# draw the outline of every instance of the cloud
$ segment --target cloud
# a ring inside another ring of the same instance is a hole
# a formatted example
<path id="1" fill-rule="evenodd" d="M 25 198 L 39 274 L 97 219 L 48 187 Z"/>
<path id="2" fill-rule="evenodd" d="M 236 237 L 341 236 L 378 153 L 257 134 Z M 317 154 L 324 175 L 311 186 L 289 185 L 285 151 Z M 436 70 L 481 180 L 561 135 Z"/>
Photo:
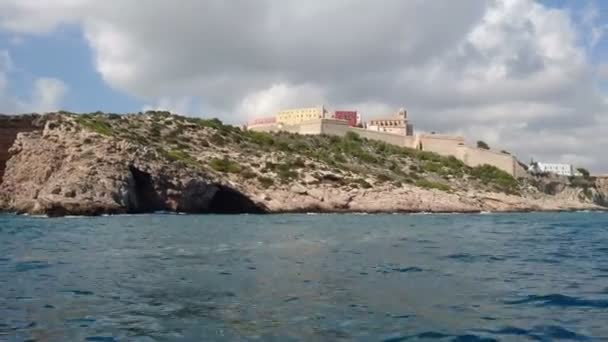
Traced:
<path id="1" fill-rule="evenodd" d="M 407 1 L 385 0 L 380 7 L 376 2 L 363 0 L 341 1 L 262 0 L 258 1 L 182 0 L 179 7 L 164 0 L 134 1 L 61 0 L 42 4 L 33 0 L 9 1 L 0 2 L 0 26 L 18 34 L 45 33 L 64 23 L 79 23 L 95 56 L 96 69 L 109 86 L 157 104 L 149 108 L 166 108 L 196 115 L 218 115 L 230 122 L 244 121 L 252 116 L 267 115 L 284 106 L 310 106 L 325 103 L 333 108 L 358 108 L 367 118 L 389 113 L 405 105 L 414 124 L 422 130 L 466 134 L 472 141 L 482 138 L 501 149 L 508 149 L 525 158 L 580 161 L 597 170 L 608 170 L 608 160 L 598 144 L 589 143 L 590 137 L 600 142 L 608 127 L 605 96 L 598 87 L 598 71 L 606 68 L 592 64 L 587 51 L 604 36 L 596 8 L 589 6 L 583 14 L 583 24 L 579 27 L 568 10 L 548 7 L 534 0 Z"/>
<path id="2" fill-rule="evenodd" d="M 68 90 L 67 86 L 59 79 L 51 78 L 40 78 L 35 81 L 33 93 L 29 102 L 20 102 L 19 104 L 23 111 L 43 112 L 56 111 L 60 109 L 62 100 L 63 100 Z"/>
<path id="3" fill-rule="evenodd" d="M 0 113 L 6 113 L 10 114 L 14 113 L 33 112 L 48 112 L 58 110 L 69 88 L 61 80 L 53 78 L 39 78 L 34 81 L 32 92 L 28 98 L 19 97 L 14 94 L 10 86 L 10 74 L 14 68 L 13 62 L 8 51 L 0 50 Z"/>

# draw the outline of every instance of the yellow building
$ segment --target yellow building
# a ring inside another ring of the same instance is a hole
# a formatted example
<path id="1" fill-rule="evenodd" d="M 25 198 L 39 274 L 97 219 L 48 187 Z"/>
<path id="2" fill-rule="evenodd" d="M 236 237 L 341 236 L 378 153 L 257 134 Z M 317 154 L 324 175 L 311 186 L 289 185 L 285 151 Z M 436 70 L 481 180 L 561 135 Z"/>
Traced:
<path id="1" fill-rule="evenodd" d="M 291 125 L 299 124 L 299 123 L 311 120 L 325 118 L 327 113 L 328 113 L 324 106 L 320 106 L 318 107 L 302 108 L 283 110 L 278 113 L 276 118 L 276 122 L 280 124 Z"/>
<path id="2" fill-rule="evenodd" d="M 407 136 L 413 136 L 413 125 L 408 122 L 406 110 L 402 108 L 393 117 L 389 118 L 382 118 L 378 119 L 370 120 L 367 126 L 367 129 L 370 130 L 383 132 L 402 135 Z"/>

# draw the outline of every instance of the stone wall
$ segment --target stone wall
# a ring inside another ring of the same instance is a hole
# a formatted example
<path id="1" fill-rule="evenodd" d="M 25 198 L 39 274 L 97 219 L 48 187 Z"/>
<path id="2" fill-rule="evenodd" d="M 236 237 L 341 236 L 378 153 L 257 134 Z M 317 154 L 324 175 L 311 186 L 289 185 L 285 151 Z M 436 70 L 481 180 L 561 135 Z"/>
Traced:
<path id="1" fill-rule="evenodd" d="M 474 167 L 487 164 L 488 165 L 494 166 L 508 173 L 513 176 L 516 176 L 516 165 L 518 165 L 517 160 L 512 155 L 476 148 L 465 146 L 460 146 L 461 152 L 457 157 L 463 161 L 468 166 Z"/>
<path id="2" fill-rule="evenodd" d="M 43 125 L 41 121 L 41 117 L 37 115 L 26 115 L 16 116 L 0 115 L 0 184 L 2 181 L 7 161 L 10 157 L 9 150 L 12 146 L 19 132 L 29 132 L 37 129 L 41 129 Z"/>
<path id="3" fill-rule="evenodd" d="M 399 135 L 388 133 L 363 129 L 362 128 L 350 127 L 349 131 L 356 133 L 361 136 L 369 139 L 382 141 L 386 143 L 395 145 L 403 147 L 414 148 L 416 139 L 414 136 L 409 136 Z"/>
<path id="4" fill-rule="evenodd" d="M 454 156 L 469 166 L 474 167 L 486 164 L 497 167 L 515 177 L 526 177 L 527 173 L 519 164 L 514 156 L 507 154 L 466 146 L 464 137 L 435 134 L 423 134 L 416 136 L 407 136 L 376 131 L 353 127 L 349 127 L 346 121 L 330 119 L 318 119 L 308 121 L 295 125 L 269 126 L 261 126 L 251 127 L 252 130 L 261 130 L 269 132 L 280 130 L 294 133 L 315 135 L 320 134 L 343 136 L 348 132 L 353 132 L 364 138 L 381 141 L 393 145 L 433 152 L 445 156 Z"/>
<path id="5" fill-rule="evenodd" d="M 248 130 L 260 132 L 275 132 L 279 131 L 277 124 L 273 123 L 268 123 L 264 124 L 257 124 L 247 125 L 246 129 Z"/>
<path id="6" fill-rule="evenodd" d="M 445 156 L 457 156 L 462 153 L 461 147 L 464 146 L 465 142 L 464 138 L 459 136 L 440 135 L 428 134 L 422 134 L 418 136 L 418 147 L 424 151 L 428 151 L 436 153 Z"/>

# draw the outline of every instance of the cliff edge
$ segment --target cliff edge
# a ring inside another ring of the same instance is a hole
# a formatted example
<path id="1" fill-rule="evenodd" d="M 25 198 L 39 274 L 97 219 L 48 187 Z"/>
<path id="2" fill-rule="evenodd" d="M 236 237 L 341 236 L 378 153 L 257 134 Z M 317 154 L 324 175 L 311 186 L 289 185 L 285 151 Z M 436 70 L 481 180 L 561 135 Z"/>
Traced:
<path id="1" fill-rule="evenodd" d="M 33 118 L 13 117 L 11 122 L 22 122 L 20 127 L 11 127 L 0 119 L 0 131 L 13 129 L 0 140 L 0 209 L 12 212 L 51 215 L 88 215 L 166 211 L 192 213 L 344 212 L 456 212 L 602 209 L 608 194 L 607 183 L 582 187 L 568 185 L 551 194 L 528 181 L 518 180 L 491 166 L 471 168 L 456 159 L 364 139 L 352 133 L 345 137 L 325 136 L 306 136 L 284 133 L 273 134 L 244 131 L 218 121 L 182 117 L 165 112 L 148 112 L 128 115 L 55 113 Z"/>

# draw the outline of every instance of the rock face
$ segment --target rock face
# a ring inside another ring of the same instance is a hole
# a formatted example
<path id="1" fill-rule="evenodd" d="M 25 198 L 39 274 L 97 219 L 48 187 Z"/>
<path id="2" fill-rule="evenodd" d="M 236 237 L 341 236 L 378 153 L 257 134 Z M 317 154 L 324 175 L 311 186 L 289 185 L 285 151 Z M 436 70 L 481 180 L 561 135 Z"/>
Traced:
<path id="1" fill-rule="evenodd" d="M 193 172 L 178 165 L 164 163 L 148 151 L 139 149 L 123 141 L 113 141 L 82 130 L 76 131 L 67 126 L 58 129 L 55 121 L 48 121 L 43 130 L 19 134 L 9 152 L 12 158 L 8 159 L 6 173 L 0 188 L 0 207 L 21 213 L 56 215 L 87 215 L 165 211 L 192 213 L 234 213 L 241 212 L 258 213 L 266 210 L 238 192 L 204 174 Z"/>
<path id="2" fill-rule="evenodd" d="M 30 115 L 14 116 L 0 115 L 0 184 L 2 181 L 6 164 L 6 163 L 10 156 L 9 153 L 9 149 L 13 144 L 18 134 L 24 132 L 29 132 L 41 129 L 43 124 L 40 115 Z"/>
<path id="3" fill-rule="evenodd" d="M 596 179 L 596 183 L 597 195 L 596 201 L 599 205 L 608 207 L 608 177 L 600 177 Z"/>
<path id="4" fill-rule="evenodd" d="M 1 162 L 6 165 L 0 188 L 0 209 L 14 212 L 55 216 L 60 215 L 90 215 L 165 211 L 191 213 L 337 212 L 462 212 L 601 209 L 591 198 L 605 205 L 608 192 L 608 181 L 600 179 L 591 197 L 582 190 L 559 184 L 540 191 L 533 187 L 518 194 L 501 193 L 472 178 L 471 174 L 444 175 L 444 179 L 454 188 L 421 188 L 428 183 L 406 184 L 394 182 L 366 173 L 367 168 L 353 171 L 340 170 L 322 159 L 294 160 L 291 165 L 297 172 L 283 167 L 279 160 L 293 157 L 286 153 L 270 149 L 262 153 L 251 148 L 243 139 L 261 141 L 259 146 L 269 146 L 264 136 L 251 136 L 212 123 L 205 123 L 202 128 L 186 120 L 181 123 L 171 116 L 102 117 L 115 123 L 96 118 L 84 122 L 78 116 L 61 114 L 42 117 L 2 118 Z M 409 168 L 430 177 L 438 177 L 430 171 L 421 171 L 430 156 L 425 154 L 420 164 L 411 164 Z M 137 130 L 157 136 L 152 140 L 132 132 Z M 406 176 L 395 164 L 399 160 L 393 159 L 390 167 Z M 363 155 L 365 159 L 378 166 L 378 161 Z M 404 161 L 415 163 L 412 156 L 406 155 Z M 157 127 L 174 127 L 170 132 Z M 365 152 L 354 149 L 359 155 Z"/>

